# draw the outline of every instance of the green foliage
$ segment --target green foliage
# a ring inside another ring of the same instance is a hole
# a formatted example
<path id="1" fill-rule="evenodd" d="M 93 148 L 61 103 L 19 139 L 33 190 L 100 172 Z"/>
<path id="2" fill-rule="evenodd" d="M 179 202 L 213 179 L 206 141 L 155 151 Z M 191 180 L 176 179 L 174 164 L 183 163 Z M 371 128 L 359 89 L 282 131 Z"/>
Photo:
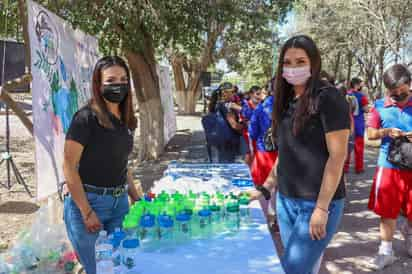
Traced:
<path id="1" fill-rule="evenodd" d="M 247 82 L 246 87 L 258 84 L 263 86 L 271 77 L 273 72 L 272 70 L 273 66 L 274 54 L 277 54 L 277 45 L 279 41 L 279 34 L 277 31 L 277 25 L 284 22 L 286 14 L 291 8 L 294 1 L 263 1 L 258 8 L 250 10 L 244 14 L 249 20 L 242 20 L 231 26 L 231 31 L 227 33 L 224 38 L 225 44 L 227 48 L 224 56 L 232 70 L 238 71 Z"/>
<path id="2" fill-rule="evenodd" d="M 4 0 L 0 2 L 0 39 L 8 38 L 13 40 L 22 41 L 22 33 L 21 29 L 20 18 L 18 10 L 18 0 Z"/>

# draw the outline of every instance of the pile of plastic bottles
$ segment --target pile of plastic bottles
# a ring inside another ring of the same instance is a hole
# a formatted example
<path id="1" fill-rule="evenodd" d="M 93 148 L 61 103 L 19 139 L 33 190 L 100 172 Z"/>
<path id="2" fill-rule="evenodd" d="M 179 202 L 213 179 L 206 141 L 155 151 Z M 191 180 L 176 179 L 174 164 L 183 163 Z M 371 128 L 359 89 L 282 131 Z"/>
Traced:
<path id="1" fill-rule="evenodd" d="M 230 164 L 206 163 L 201 163 L 197 164 L 191 163 L 183 163 L 173 162 L 169 164 L 167 169 L 164 173 L 165 176 L 171 176 L 175 179 L 182 177 L 192 177 L 199 178 L 205 181 L 207 181 L 215 177 L 220 177 L 225 179 L 231 181 L 235 179 L 250 179 L 250 171 L 248 166 L 244 164 L 238 164 L 234 163 Z"/>
<path id="2" fill-rule="evenodd" d="M 231 193 L 226 195 L 220 192 L 211 195 L 206 193 L 197 194 L 190 192 L 186 195 L 177 192 L 173 194 L 163 192 L 156 196 L 154 194 L 148 195 L 142 200 L 133 204 L 123 222 L 123 229 L 117 228 L 109 237 L 105 231 L 101 231 L 96 243 L 96 253 L 97 273 L 101 274 L 122 273 L 136 273 L 136 269 L 139 252 L 167 251 L 194 239 L 206 239 L 222 233 L 236 233 L 240 227 L 249 223 L 250 214 L 249 209 L 249 198 L 248 194 L 235 195 Z"/>
<path id="3" fill-rule="evenodd" d="M 43 206 L 38 212 L 35 221 L 29 231 L 21 232 L 14 246 L 0 256 L 0 274 L 30 273 L 31 274 L 39 273 L 44 274 L 60 274 L 73 273 L 75 267 L 77 263 L 77 259 L 66 236 L 66 231 L 63 224 L 54 224 L 50 223 L 48 213 L 47 206 Z"/>

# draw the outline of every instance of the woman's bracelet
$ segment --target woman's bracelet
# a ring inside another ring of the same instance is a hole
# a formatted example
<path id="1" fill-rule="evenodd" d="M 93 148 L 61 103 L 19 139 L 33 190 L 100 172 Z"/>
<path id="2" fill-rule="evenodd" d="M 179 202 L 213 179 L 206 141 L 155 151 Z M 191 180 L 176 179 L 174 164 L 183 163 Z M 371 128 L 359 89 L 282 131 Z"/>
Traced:
<path id="1" fill-rule="evenodd" d="M 328 214 L 330 213 L 330 211 L 321 207 L 317 206 L 315 207 L 317 208 L 324 212 Z"/>
<path id="2" fill-rule="evenodd" d="M 86 221 L 87 221 L 91 215 L 93 211 L 93 210 L 91 207 L 86 215 L 85 220 Z"/>

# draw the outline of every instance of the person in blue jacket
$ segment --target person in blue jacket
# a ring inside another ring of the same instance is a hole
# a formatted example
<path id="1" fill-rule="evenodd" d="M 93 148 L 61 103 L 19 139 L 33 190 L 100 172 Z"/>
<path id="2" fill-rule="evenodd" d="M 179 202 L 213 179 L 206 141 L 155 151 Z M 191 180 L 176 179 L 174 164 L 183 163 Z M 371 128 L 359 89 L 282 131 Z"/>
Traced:
<path id="1" fill-rule="evenodd" d="M 261 104 L 260 103 L 254 111 L 250 121 L 248 130 L 250 139 L 256 143 L 256 151 L 255 151 L 251 169 L 251 173 L 253 181 L 256 186 L 262 185 L 266 180 L 277 158 L 277 150 L 268 151 L 265 147 L 265 136 L 267 135 L 272 123 L 272 113 L 274 101 L 273 95 L 269 95 Z M 261 200 L 262 208 L 267 215 L 269 205 L 267 201 Z"/>

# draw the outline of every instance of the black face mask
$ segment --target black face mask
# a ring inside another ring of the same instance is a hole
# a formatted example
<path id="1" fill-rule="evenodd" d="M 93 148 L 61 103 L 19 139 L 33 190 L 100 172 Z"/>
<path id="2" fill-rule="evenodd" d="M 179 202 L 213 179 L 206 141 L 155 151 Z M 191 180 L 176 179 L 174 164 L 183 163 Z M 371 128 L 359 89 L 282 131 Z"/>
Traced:
<path id="1" fill-rule="evenodd" d="M 123 102 L 123 101 L 127 95 L 129 90 L 129 85 L 124 83 L 120 83 L 122 84 L 109 84 L 103 85 L 102 94 L 105 99 L 110 102 L 115 103 L 119 103 Z"/>
<path id="2" fill-rule="evenodd" d="M 405 92 L 403 92 L 398 95 L 391 95 L 390 97 L 393 101 L 397 102 L 401 102 L 405 100 L 408 96 L 409 94 Z"/>

